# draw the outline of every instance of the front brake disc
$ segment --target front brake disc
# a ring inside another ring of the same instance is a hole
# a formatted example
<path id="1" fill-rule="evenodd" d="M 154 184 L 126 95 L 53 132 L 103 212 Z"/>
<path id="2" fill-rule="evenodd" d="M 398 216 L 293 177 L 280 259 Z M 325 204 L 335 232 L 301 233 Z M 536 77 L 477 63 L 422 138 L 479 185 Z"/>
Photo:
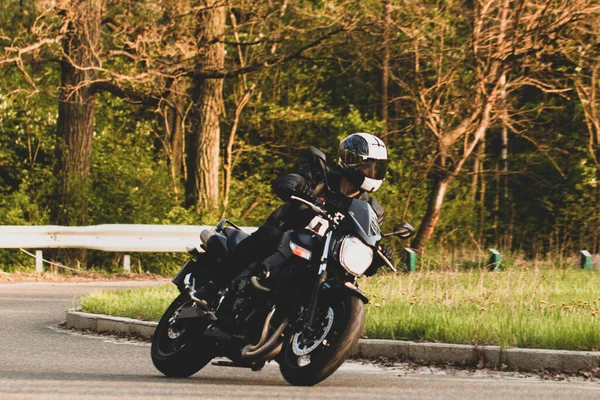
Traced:
<path id="1" fill-rule="evenodd" d="M 303 356 L 309 354 L 321 344 L 322 344 L 329 333 L 333 324 L 334 318 L 333 308 L 329 307 L 327 314 L 322 321 L 320 332 L 315 333 L 307 332 L 304 330 L 295 334 L 292 344 L 293 353 L 298 356 Z"/>

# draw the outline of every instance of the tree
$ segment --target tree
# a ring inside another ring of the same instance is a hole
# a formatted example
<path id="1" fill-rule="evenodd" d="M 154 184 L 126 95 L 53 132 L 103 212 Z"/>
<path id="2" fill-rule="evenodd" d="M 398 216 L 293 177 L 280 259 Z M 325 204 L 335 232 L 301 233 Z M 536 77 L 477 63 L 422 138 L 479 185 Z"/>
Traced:
<path id="1" fill-rule="evenodd" d="M 174 110 L 179 114 L 188 114 L 173 102 L 172 94 L 178 84 L 188 77 L 191 81 L 184 103 L 191 104 L 191 126 L 187 128 L 193 132 L 186 148 L 188 155 L 187 199 L 199 210 L 211 210 L 219 205 L 219 176 L 220 126 L 224 115 L 223 98 L 223 80 L 243 76 L 290 61 L 303 58 L 310 51 L 320 47 L 326 40 L 352 25 L 354 18 L 326 5 L 289 5 L 287 1 L 255 4 L 244 2 L 215 0 L 193 3 L 189 9 L 182 7 L 179 14 L 168 18 L 153 12 L 151 4 L 131 2 L 131 7 L 144 9 L 147 21 L 142 20 L 120 4 L 116 6 L 106 24 L 112 30 L 110 39 L 113 59 L 101 69 L 99 79 L 91 85 L 96 90 L 109 92 L 146 107 Z M 180 20 L 191 15 L 195 16 L 194 21 L 181 28 Z M 166 32 L 176 32 L 178 38 L 168 41 L 162 40 Z M 191 42 L 196 46 L 190 51 Z M 239 48 L 243 48 L 241 58 Z"/>
<path id="2" fill-rule="evenodd" d="M 593 248 L 597 253 L 600 249 L 600 53 L 598 49 L 600 42 L 600 36 L 597 32 L 597 25 L 600 21 L 600 17 L 596 13 L 569 30 L 569 35 L 563 44 L 562 49 L 567 57 L 573 64 L 569 71 L 577 95 L 584 113 L 585 120 L 588 130 L 588 149 L 590 157 L 596 169 L 595 190 L 596 203 L 595 205 L 596 235 Z"/>
<path id="3" fill-rule="evenodd" d="M 219 183 L 220 119 L 223 108 L 223 77 L 210 78 L 199 75 L 193 75 L 194 85 L 192 92 L 192 99 L 194 103 L 194 111 L 192 148 L 190 168 L 191 193 L 193 197 L 193 203 L 199 211 L 203 208 L 210 210 L 216 209 L 219 204 Z M 198 47 L 196 71 L 222 71 L 225 63 L 224 43 L 226 8 L 219 0 L 205 0 L 202 5 L 205 9 L 200 12 L 198 24 Z"/>
<path id="4" fill-rule="evenodd" d="M 406 53 L 413 61 L 411 70 L 402 74 L 396 73 L 394 79 L 410 100 L 424 131 L 431 135 L 435 148 L 432 158 L 432 182 L 428 208 L 412 245 L 421 252 L 432 236 L 440 217 L 443 203 L 450 184 L 462 171 L 465 164 L 494 121 L 501 119 L 510 127 L 512 121 L 505 121 L 502 107 L 509 105 L 501 100 L 504 88 L 508 94 L 528 84 L 550 92 L 554 87 L 552 82 L 544 81 L 543 74 L 550 68 L 547 59 L 557 52 L 554 45 L 563 29 L 578 20 L 590 10 L 591 1 L 580 0 L 576 1 L 558 0 L 554 1 L 522 0 L 511 2 L 507 0 L 476 0 L 471 8 L 468 1 L 450 1 L 440 7 L 426 2 L 404 2 L 401 20 L 408 21 L 400 31 L 412 45 Z"/>
<path id="5" fill-rule="evenodd" d="M 87 218 L 87 190 L 94 129 L 95 95 L 90 88 L 90 83 L 96 78 L 96 70 L 99 66 L 101 4 L 101 0 L 74 0 L 63 3 L 64 23 L 67 31 L 62 39 L 63 56 L 60 63 L 61 69 L 61 85 L 59 99 L 57 130 L 60 141 L 57 147 L 57 171 L 60 182 L 59 192 L 60 204 L 55 210 L 54 223 L 61 225 L 85 225 Z"/>

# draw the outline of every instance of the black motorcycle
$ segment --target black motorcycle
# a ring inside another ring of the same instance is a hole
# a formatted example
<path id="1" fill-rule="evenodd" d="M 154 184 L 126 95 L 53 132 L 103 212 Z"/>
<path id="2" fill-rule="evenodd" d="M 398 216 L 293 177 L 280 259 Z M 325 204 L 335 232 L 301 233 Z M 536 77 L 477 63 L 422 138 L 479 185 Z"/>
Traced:
<path id="1" fill-rule="evenodd" d="M 196 295 L 207 282 L 198 271 L 203 268 L 219 268 L 196 262 L 201 254 L 196 250 L 189 251 L 195 259 L 187 262 L 173 280 L 181 293 L 167 309 L 159 322 L 152 339 L 151 354 L 155 367 L 168 377 L 187 377 L 197 372 L 216 357 L 228 357 L 231 362 L 219 361 L 215 365 L 246 367 L 259 371 L 267 361 L 274 360 L 279 363 L 281 373 L 289 384 L 306 386 L 317 384 L 335 372 L 348 357 L 363 331 L 367 298 L 358 287 L 357 280 L 370 266 L 376 253 L 395 272 L 394 267 L 378 248 L 381 239 L 388 236 L 410 237 L 415 230 L 407 222 L 397 226 L 392 233 L 382 235 L 376 214 L 367 202 L 354 199 L 343 213 L 329 211 L 320 203 L 315 204 L 292 195 L 291 199 L 313 210 L 316 215 L 302 231 L 285 231 L 275 254 L 247 268 L 228 285 L 220 290 L 215 300 L 207 302 Z M 203 231 L 200 236 L 203 248 L 218 265 L 248 235 L 228 220 L 222 220 L 214 231 Z M 325 170 L 325 156 L 316 149 L 311 149 L 321 165 Z"/>

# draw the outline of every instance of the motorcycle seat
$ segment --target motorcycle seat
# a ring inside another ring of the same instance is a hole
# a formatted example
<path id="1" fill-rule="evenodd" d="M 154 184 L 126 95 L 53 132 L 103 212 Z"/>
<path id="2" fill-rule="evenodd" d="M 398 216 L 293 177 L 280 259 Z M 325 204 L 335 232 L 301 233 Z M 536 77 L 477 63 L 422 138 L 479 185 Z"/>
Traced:
<path id="1" fill-rule="evenodd" d="M 241 241 L 250 236 L 251 235 L 239 230 L 232 227 L 225 227 L 223 229 L 228 239 L 228 249 L 230 253 L 234 250 Z"/>

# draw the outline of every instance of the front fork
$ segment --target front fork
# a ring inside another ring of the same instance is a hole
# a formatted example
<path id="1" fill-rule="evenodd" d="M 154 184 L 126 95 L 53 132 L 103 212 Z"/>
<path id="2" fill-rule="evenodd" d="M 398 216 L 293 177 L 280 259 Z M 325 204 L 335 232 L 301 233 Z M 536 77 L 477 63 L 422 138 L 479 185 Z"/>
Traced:
<path id="1" fill-rule="evenodd" d="M 314 321 L 321 287 L 327 278 L 327 262 L 330 245 L 333 234 L 333 230 L 328 232 L 325 243 L 324 248 L 320 261 L 318 276 L 314 283 L 310 299 L 307 316 L 305 323 L 305 328 L 310 330 Z"/>

